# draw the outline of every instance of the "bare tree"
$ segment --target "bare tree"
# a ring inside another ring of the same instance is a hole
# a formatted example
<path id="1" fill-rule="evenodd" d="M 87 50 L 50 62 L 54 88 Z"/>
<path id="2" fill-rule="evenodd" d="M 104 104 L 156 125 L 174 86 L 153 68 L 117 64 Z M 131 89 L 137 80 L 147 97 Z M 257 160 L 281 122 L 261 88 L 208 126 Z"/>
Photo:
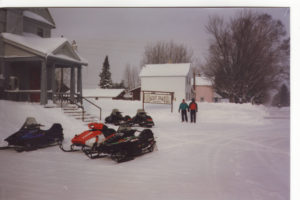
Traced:
<path id="1" fill-rule="evenodd" d="M 146 45 L 145 50 L 142 62 L 142 67 L 146 64 L 154 64 L 175 63 L 188 63 L 192 62 L 192 55 L 193 55 L 192 51 L 187 49 L 183 44 L 177 44 L 172 41 L 168 42 L 162 42 L 160 41 L 153 45 Z"/>
<path id="2" fill-rule="evenodd" d="M 138 86 L 139 84 L 139 72 L 137 68 L 135 67 L 133 67 L 129 64 L 127 64 L 125 68 L 124 75 L 125 85 L 126 85 L 128 89 L 132 89 Z"/>
<path id="3" fill-rule="evenodd" d="M 253 13 L 249 11 L 244 11 L 240 13 L 227 24 L 224 23 L 223 19 L 216 17 L 211 18 L 206 28 L 213 38 L 209 51 L 209 56 L 207 57 L 204 69 L 205 74 L 213 80 L 216 91 L 229 98 L 231 102 L 246 102 L 255 101 L 260 104 L 265 100 L 267 92 L 272 88 L 276 87 L 278 82 L 278 78 L 281 72 L 280 67 L 282 55 L 281 46 L 285 33 L 283 24 L 279 21 L 274 20 L 270 15 Z"/>

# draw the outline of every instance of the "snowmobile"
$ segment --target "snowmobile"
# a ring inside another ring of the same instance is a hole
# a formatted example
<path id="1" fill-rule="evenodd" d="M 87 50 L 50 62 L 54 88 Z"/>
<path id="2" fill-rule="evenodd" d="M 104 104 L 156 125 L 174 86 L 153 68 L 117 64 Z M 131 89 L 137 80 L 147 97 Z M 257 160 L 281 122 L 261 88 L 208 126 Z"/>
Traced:
<path id="1" fill-rule="evenodd" d="M 133 126 L 138 125 L 142 127 L 150 128 L 155 125 L 154 124 L 152 117 L 148 115 L 147 114 L 143 109 L 138 109 L 136 114 L 130 121 L 129 119 L 128 125 Z"/>
<path id="2" fill-rule="evenodd" d="M 153 151 L 156 145 L 156 142 L 154 138 L 153 133 L 150 129 L 145 129 L 137 136 L 133 135 L 137 130 L 129 128 L 126 128 L 122 130 L 118 130 L 118 133 L 104 141 L 104 142 L 99 144 L 99 145 L 92 149 L 85 149 L 83 150 L 86 155 L 92 159 L 97 158 L 106 157 L 104 156 L 109 156 L 118 163 L 128 161 L 133 159 L 137 156 Z"/>
<path id="3" fill-rule="evenodd" d="M 20 152 L 23 151 L 28 151 L 59 144 L 64 138 L 62 125 L 58 123 L 54 123 L 50 129 L 46 130 L 43 130 L 39 128 L 44 125 L 42 125 L 37 123 L 36 119 L 32 117 L 28 117 L 25 121 L 23 125 L 20 130 L 5 139 L 5 140 L 8 144 L 8 146 L 2 147 L 0 149 L 5 149 L 12 148 Z"/>
<path id="4" fill-rule="evenodd" d="M 121 112 L 117 109 L 113 109 L 111 113 L 108 117 L 105 118 L 105 123 L 111 124 L 118 125 L 126 123 L 131 119 L 130 116 L 127 115 L 123 117 Z"/>
<path id="5" fill-rule="evenodd" d="M 92 147 L 98 143 L 99 143 L 105 140 L 104 139 L 117 132 L 113 129 L 109 128 L 104 124 L 100 123 L 89 123 L 88 126 L 89 130 L 87 130 L 78 135 L 75 135 L 72 139 L 71 141 L 72 143 L 69 150 L 64 149 L 62 144 L 61 143 L 59 147 L 65 152 L 69 152 L 78 151 L 86 147 Z M 75 148 L 75 147 L 79 147 L 80 148 Z"/>

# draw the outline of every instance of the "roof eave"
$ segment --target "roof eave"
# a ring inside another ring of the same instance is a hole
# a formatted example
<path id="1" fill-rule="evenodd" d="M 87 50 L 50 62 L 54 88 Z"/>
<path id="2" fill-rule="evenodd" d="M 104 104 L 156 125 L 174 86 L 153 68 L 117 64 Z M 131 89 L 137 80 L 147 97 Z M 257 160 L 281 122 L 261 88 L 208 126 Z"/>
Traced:
<path id="1" fill-rule="evenodd" d="M 51 54 L 50 54 L 46 56 L 49 58 L 56 59 L 58 59 L 64 61 L 73 63 L 85 66 L 88 66 L 88 63 L 80 61 L 77 61 L 73 59 L 72 60 L 70 59 L 65 59 L 61 57 Z"/>
<path id="2" fill-rule="evenodd" d="M 146 75 L 140 75 L 140 77 L 186 77 L 189 75 L 154 75 L 150 76 Z"/>
<path id="3" fill-rule="evenodd" d="M 23 45 L 19 43 L 13 41 L 3 37 L 2 35 L 2 37 L 4 42 L 12 45 L 23 50 L 28 51 L 34 54 L 42 57 L 46 57 L 47 55 L 44 53 L 31 48 Z"/>

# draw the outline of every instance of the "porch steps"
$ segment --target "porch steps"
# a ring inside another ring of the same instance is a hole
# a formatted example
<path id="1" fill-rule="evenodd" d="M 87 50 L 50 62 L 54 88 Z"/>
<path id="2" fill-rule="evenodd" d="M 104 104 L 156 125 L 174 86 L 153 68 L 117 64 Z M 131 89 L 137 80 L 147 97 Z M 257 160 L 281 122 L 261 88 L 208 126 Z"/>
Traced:
<path id="1" fill-rule="evenodd" d="M 65 104 L 63 108 L 62 106 L 62 110 L 67 116 L 72 117 L 78 120 L 82 121 L 82 113 L 84 113 L 84 118 L 83 122 L 86 124 L 90 123 L 91 122 L 95 122 L 99 121 L 99 118 L 88 113 L 86 111 L 82 112 L 82 109 L 75 105 L 69 104 L 66 105 Z"/>

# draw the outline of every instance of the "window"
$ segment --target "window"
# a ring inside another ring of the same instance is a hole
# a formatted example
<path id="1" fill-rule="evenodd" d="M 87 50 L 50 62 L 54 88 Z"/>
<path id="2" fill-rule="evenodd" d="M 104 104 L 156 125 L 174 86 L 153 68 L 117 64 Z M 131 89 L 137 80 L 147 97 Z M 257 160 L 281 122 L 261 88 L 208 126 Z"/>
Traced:
<path id="1" fill-rule="evenodd" d="M 201 97 L 200 100 L 202 102 L 204 102 L 204 97 Z"/>
<path id="2" fill-rule="evenodd" d="M 38 36 L 43 37 L 44 35 L 44 30 L 41 28 L 37 28 L 37 35 L 40 35 Z"/>

